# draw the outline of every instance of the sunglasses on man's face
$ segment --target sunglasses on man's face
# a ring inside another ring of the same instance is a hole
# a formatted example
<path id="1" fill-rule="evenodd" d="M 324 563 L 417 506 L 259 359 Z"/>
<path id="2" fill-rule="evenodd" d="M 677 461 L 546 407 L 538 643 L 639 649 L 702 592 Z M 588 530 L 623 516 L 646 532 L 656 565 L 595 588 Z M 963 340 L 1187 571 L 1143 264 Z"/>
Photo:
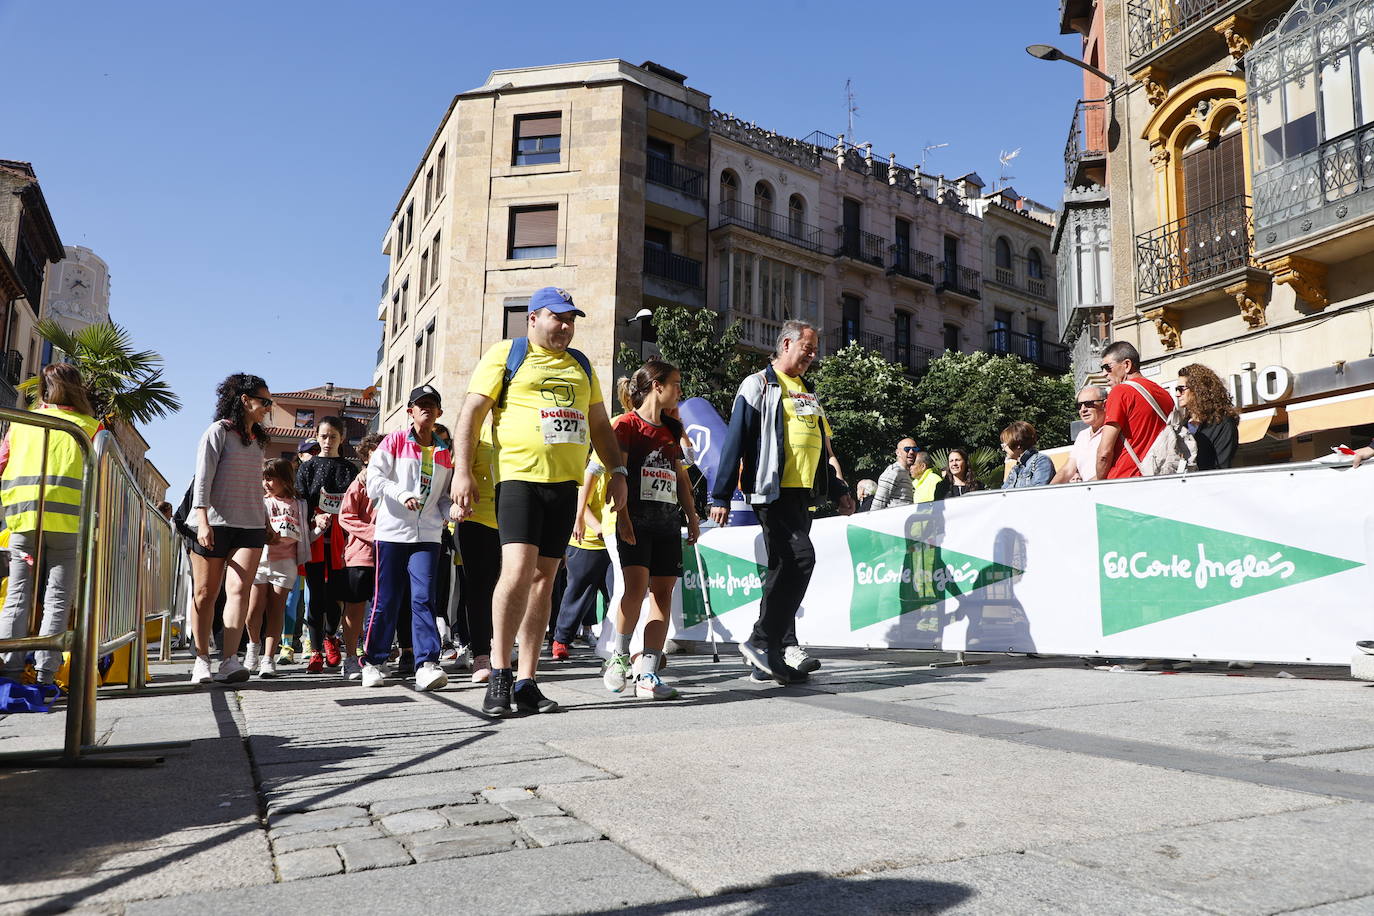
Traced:
<path id="1" fill-rule="evenodd" d="M 1112 369 L 1115 364 L 1111 363 L 1107 363 L 1103 362 L 1105 363 L 1100 364 L 1100 370 L 1105 373 L 1110 373 Z"/>
<path id="2" fill-rule="evenodd" d="M 1096 400 L 1078 401 L 1076 404 L 1078 409 L 1092 409 L 1104 403 L 1102 399 Z"/>
<path id="3" fill-rule="evenodd" d="M 902 447 L 902 451 L 909 453 L 913 453 L 918 451 L 920 447 L 914 446 L 910 447 Z"/>

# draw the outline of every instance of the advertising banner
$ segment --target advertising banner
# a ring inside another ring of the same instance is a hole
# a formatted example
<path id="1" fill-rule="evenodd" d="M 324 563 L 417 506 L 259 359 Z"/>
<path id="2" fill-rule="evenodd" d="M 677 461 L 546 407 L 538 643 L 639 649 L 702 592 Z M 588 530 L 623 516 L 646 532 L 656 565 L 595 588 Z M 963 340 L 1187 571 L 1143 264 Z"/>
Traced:
<path id="1" fill-rule="evenodd" d="M 797 623 L 798 640 L 806 645 L 909 648 L 1144 658 L 1243 660 L 1290 663 L 1348 663 L 1356 640 L 1374 638 L 1374 606 L 1370 574 L 1374 467 L 1289 466 L 970 494 L 960 498 L 813 522 L 816 565 Z M 694 550 L 688 546 L 674 620 L 677 639 L 707 640 L 707 598 L 719 641 L 746 639 L 758 615 L 767 564 L 758 527 L 708 530 Z"/>

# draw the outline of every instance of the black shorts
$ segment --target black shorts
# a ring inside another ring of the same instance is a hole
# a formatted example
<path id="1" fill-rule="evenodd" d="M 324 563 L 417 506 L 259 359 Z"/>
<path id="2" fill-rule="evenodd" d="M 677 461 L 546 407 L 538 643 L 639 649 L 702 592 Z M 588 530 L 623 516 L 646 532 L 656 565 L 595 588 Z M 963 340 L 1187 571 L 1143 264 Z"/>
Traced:
<path id="1" fill-rule="evenodd" d="M 616 539 L 616 549 L 621 567 L 636 566 L 648 568 L 650 577 L 681 577 L 683 573 L 683 541 L 679 531 L 658 533 L 642 531 L 637 528 L 635 545 Z"/>
<path id="2" fill-rule="evenodd" d="M 578 482 L 542 483 L 512 480 L 498 483 L 496 487 L 496 501 L 498 528 L 501 544 L 531 544 L 537 546 L 539 556 L 547 558 L 562 558 L 567 548 L 575 520 L 578 494 Z"/>
<path id="3" fill-rule="evenodd" d="M 214 537 L 214 548 L 206 550 L 197 540 L 191 540 L 191 550 L 201 557 L 224 559 L 239 548 L 259 549 L 266 545 L 267 533 L 265 527 L 251 528 L 240 528 L 225 526 L 211 526 Z"/>
<path id="4" fill-rule="evenodd" d="M 343 603 L 363 603 L 372 599 L 375 591 L 376 571 L 374 567 L 347 567 L 330 574 L 330 591 Z M 335 581 L 343 583 L 336 590 L 334 585 Z"/>

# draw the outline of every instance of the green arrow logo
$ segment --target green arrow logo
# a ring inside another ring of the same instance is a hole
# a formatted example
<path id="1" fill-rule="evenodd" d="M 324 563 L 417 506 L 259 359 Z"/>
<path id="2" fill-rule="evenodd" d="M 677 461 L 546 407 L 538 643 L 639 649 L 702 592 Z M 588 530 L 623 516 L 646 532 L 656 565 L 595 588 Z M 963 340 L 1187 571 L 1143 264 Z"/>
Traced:
<path id="1" fill-rule="evenodd" d="M 684 545 L 684 567 L 682 603 L 684 628 L 689 628 L 707 620 L 706 608 L 702 598 L 701 579 L 698 573 L 697 556 L 699 551 L 709 590 L 709 597 L 714 614 L 718 617 L 761 598 L 764 579 L 767 569 L 753 561 L 712 549 L 703 545 Z"/>
<path id="2" fill-rule="evenodd" d="M 1101 618 L 1103 635 L 1109 635 L 1356 568 L 1364 564 L 1257 538 L 1114 507 L 1097 505 Z"/>
<path id="3" fill-rule="evenodd" d="M 964 595 L 1021 574 L 1021 569 L 982 559 L 913 538 L 903 537 L 850 525 L 847 535 L 853 569 L 853 584 L 850 610 L 852 631 L 940 603 L 950 597 Z"/>

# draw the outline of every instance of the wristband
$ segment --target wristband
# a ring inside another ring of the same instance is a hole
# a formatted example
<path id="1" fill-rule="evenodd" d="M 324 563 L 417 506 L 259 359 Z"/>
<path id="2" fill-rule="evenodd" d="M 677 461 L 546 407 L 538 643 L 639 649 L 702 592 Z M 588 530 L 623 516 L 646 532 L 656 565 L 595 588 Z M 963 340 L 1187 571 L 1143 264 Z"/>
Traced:
<path id="1" fill-rule="evenodd" d="M 619 474 L 623 476 L 628 476 L 628 472 L 627 468 L 623 465 L 617 466 L 611 469 L 611 474 Z"/>

